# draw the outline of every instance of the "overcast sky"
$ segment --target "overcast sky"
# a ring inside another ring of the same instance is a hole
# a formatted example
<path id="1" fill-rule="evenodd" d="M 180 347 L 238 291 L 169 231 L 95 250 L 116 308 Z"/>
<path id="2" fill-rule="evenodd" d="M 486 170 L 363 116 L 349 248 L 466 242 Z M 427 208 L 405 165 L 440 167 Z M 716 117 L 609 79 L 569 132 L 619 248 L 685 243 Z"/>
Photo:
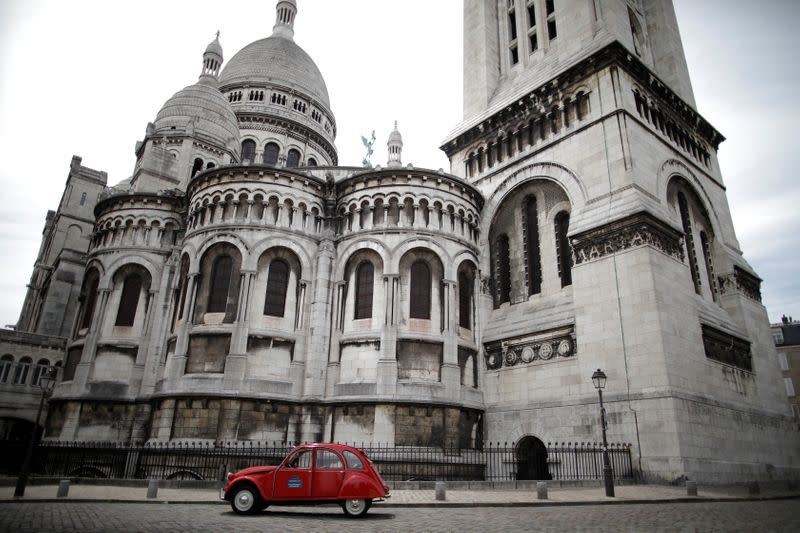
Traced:
<path id="1" fill-rule="evenodd" d="M 46 210 L 57 208 L 72 154 L 83 156 L 83 165 L 108 172 L 110 185 L 129 177 L 135 163 L 133 148 L 162 105 L 174 92 L 197 81 L 203 50 L 219 29 L 226 60 L 247 43 L 269 35 L 275 19 L 274 1 L 88 1 L 0 0 L 0 188 L 4 195 L 0 218 L 0 248 L 5 259 L 0 282 L 0 325 L 16 323 L 38 248 Z M 771 321 L 778 321 L 782 313 L 800 318 L 800 285 L 796 282 L 800 255 L 796 230 L 800 225 L 800 185 L 793 175 L 800 164 L 796 135 L 790 126 L 798 123 L 796 55 L 800 47 L 795 25 L 800 18 L 800 2 L 776 0 L 755 3 L 749 0 L 674 0 L 699 112 L 729 139 L 720 147 L 720 160 L 739 241 L 746 258 L 764 280 L 762 290 Z M 386 137 L 397 119 L 404 139 L 403 162 L 434 169 L 449 167 L 437 146 L 461 118 L 462 0 L 299 0 L 295 40 L 313 57 L 326 80 L 338 128 L 337 145 L 341 165 L 358 165 L 365 154 L 359 137 L 375 129 L 377 140 L 373 163 L 386 164 Z"/>

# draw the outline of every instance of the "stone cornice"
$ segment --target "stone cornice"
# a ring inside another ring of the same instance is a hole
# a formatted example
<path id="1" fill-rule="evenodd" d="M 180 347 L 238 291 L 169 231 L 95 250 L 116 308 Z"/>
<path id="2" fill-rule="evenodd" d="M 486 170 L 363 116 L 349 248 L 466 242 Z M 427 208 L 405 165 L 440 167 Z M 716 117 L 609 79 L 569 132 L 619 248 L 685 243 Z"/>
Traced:
<path id="1" fill-rule="evenodd" d="M 136 193 L 138 192 L 115 194 L 102 199 L 97 203 L 94 209 L 95 220 L 97 220 L 103 215 L 117 208 L 119 204 L 125 203 L 136 202 L 158 204 L 170 204 L 175 207 L 180 207 L 185 200 L 185 195 L 181 190 L 180 194 Z"/>
<path id="2" fill-rule="evenodd" d="M 613 254 L 628 249 L 643 246 L 649 246 L 673 258 L 682 262 L 684 258 L 681 233 L 647 212 L 640 212 L 595 228 L 573 235 L 570 239 L 573 250 L 573 263 L 577 265 Z"/>
<path id="3" fill-rule="evenodd" d="M 738 266 L 734 266 L 734 272 L 718 276 L 718 280 L 721 293 L 739 292 L 751 299 L 758 302 L 762 301 L 760 289 L 761 279 L 755 275 L 745 270 Z"/>
<path id="4" fill-rule="evenodd" d="M 495 139 L 499 130 L 522 119 L 535 116 L 538 109 L 551 107 L 554 101 L 558 101 L 564 89 L 611 65 L 615 65 L 623 69 L 644 87 L 648 88 L 663 108 L 669 110 L 689 128 L 716 149 L 724 138 L 715 128 L 673 91 L 652 71 L 640 60 L 632 54 L 620 42 L 613 42 L 563 71 L 557 76 L 533 89 L 525 95 L 510 102 L 497 112 L 461 129 L 457 130 L 448 137 L 440 148 L 450 157 L 456 152 L 479 139 Z"/>

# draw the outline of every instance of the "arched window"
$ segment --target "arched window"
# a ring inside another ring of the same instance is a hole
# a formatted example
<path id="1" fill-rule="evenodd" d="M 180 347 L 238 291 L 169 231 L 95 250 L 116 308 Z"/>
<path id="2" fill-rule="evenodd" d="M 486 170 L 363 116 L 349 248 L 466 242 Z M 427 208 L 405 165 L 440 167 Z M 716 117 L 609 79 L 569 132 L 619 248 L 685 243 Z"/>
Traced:
<path id="1" fill-rule="evenodd" d="M 687 199 L 683 192 L 678 192 L 678 200 L 679 208 L 684 234 L 685 243 L 689 260 L 689 267 L 695 291 L 697 294 L 701 294 L 700 282 L 697 259 L 695 249 Z"/>
<path id="2" fill-rule="evenodd" d="M 565 210 L 557 214 L 555 218 L 555 231 L 558 268 L 559 275 L 561 279 L 561 286 L 564 287 L 571 285 L 572 281 L 571 277 L 572 259 L 569 241 L 567 236 L 568 232 L 570 215 Z"/>
<path id="3" fill-rule="evenodd" d="M 497 238 L 496 247 L 496 255 L 494 264 L 496 285 L 496 298 L 498 306 L 506 302 L 510 302 L 511 284 L 510 257 L 510 252 L 509 239 L 507 235 L 503 234 Z"/>
<path id="4" fill-rule="evenodd" d="M 525 223 L 527 254 L 528 290 L 529 295 L 540 293 L 542 280 L 540 253 L 540 243 L 538 223 L 538 216 L 537 201 L 535 196 L 531 195 L 527 199 L 525 203 Z"/>
<path id="5" fill-rule="evenodd" d="M 472 320 L 471 315 L 473 290 L 473 286 L 471 278 L 467 272 L 462 271 L 458 275 L 459 303 L 459 326 L 466 329 L 471 329 Z"/>
<path id="6" fill-rule="evenodd" d="M 203 169 L 203 160 L 197 157 L 194 161 L 191 174 L 191 177 L 193 177 L 199 172 Z"/>
<path id="7" fill-rule="evenodd" d="M 215 163 L 213 162 L 208 162 L 206 166 L 206 169 L 210 169 L 215 167 Z"/>
<path id="8" fill-rule="evenodd" d="M 135 318 L 142 285 L 142 279 L 140 275 L 135 273 L 127 276 L 124 281 L 116 319 L 115 326 L 119 326 L 128 327 L 133 326 Z"/>
<path id="9" fill-rule="evenodd" d="M 38 361 L 34 371 L 32 382 L 31 384 L 34 386 L 38 386 L 41 379 L 46 373 L 50 367 L 49 361 L 46 359 L 42 359 Z"/>
<path id="10" fill-rule="evenodd" d="M 355 290 L 355 313 L 354 317 L 356 320 L 370 318 L 372 317 L 373 294 L 374 282 L 374 267 L 372 263 L 368 261 L 364 261 L 358 267 L 356 271 Z"/>
<path id="11" fill-rule="evenodd" d="M 278 163 L 279 146 L 275 143 L 271 142 L 266 145 L 264 151 L 263 160 L 264 164 L 274 166 Z"/>
<path id="12" fill-rule="evenodd" d="M 314 167 L 318 166 L 317 160 L 315 158 L 311 157 L 309 157 L 307 161 L 307 166 L 310 167 Z"/>
<path id="13" fill-rule="evenodd" d="M 431 273 L 428 264 L 422 260 L 418 260 L 411 265 L 410 274 L 410 318 L 425 319 L 430 319 L 431 295 Z"/>
<path id="14" fill-rule="evenodd" d="M 87 197 L 87 193 L 86 192 L 82 192 L 80 199 L 80 204 L 82 207 L 85 203 Z"/>
<path id="15" fill-rule="evenodd" d="M 242 161 L 246 163 L 250 163 L 254 161 L 256 156 L 256 144 L 254 140 L 250 139 L 247 139 L 242 142 L 241 150 L 242 154 Z"/>
<path id="16" fill-rule="evenodd" d="M 9 354 L 5 354 L 0 359 L 0 383 L 7 383 L 9 378 L 10 372 L 14 362 L 14 357 Z"/>
<path id="17" fill-rule="evenodd" d="M 232 258 L 228 255 L 220 255 L 215 260 L 212 267 L 211 278 L 207 309 L 207 313 L 218 313 L 225 312 L 227 304 L 228 294 L 231 282 L 232 264 Z"/>
<path id="18" fill-rule="evenodd" d="M 17 365 L 14 377 L 14 384 L 18 385 L 22 385 L 26 384 L 28 377 L 29 370 L 31 365 L 32 361 L 29 357 L 22 357 Z"/>
<path id="19" fill-rule="evenodd" d="M 89 277 L 83 296 L 84 302 L 84 309 L 82 319 L 80 325 L 80 329 L 88 329 L 91 325 L 98 290 L 99 278 L 96 271 L 93 268 L 89 273 L 87 277 Z"/>
<path id="20" fill-rule="evenodd" d="M 264 315 L 280 317 L 284 317 L 284 311 L 289 279 L 289 266 L 287 262 L 280 259 L 275 259 L 270 264 L 267 281 L 266 293 L 264 309 Z"/>
<path id="21" fill-rule="evenodd" d="M 300 156 L 300 152 L 295 149 L 290 149 L 287 155 L 286 168 L 295 168 L 299 166 Z"/>
<path id="22" fill-rule="evenodd" d="M 179 298 L 178 305 L 178 319 L 183 319 L 185 303 L 188 287 L 188 279 L 189 261 L 188 256 L 184 255 L 181 262 Z"/>

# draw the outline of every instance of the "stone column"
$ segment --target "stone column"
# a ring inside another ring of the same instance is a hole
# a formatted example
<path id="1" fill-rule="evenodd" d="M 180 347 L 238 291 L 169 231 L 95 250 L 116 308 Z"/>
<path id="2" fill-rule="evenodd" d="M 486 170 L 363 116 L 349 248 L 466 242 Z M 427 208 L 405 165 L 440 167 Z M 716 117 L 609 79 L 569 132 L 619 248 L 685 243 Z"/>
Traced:
<path id="1" fill-rule="evenodd" d="M 397 348 L 397 325 L 399 321 L 398 311 L 399 289 L 399 274 L 385 274 L 383 278 L 384 292 L 384 323 L 381 329 L 381 347 L 377 370 L 377 394 L 393 396 L 396 392 L 397 372 L 397 362 L 396 358 Z"/>
<path id="2" fill-rule="evenodd" d="M 247 200 L 247 207 L 245 215 L 245 222 L 247 223 L 251 223 L 252 219 L 252 209 L 254 204 L 254 200 Z"/>
<path id="3" fill-rule="evenodd" d="M 389 225 L 389 204 L 388 202 L 383 204 L 384 217 L 383 220 L 383 227 L 388 227 Z"/>
<path id="4" fill-rule="evenodd" d="M 307 351 L 305 378 L 302 393 L 305 398 L 320 398 L 324 395 L 325 383 L 325 371 L 330 345 L 331 312 L 330 297 L 330 291 L 333 262 L 335 251 L 332 240 L 323 240 L 319 246 L 316 260 L 314 290 L 310 311 L 307 336 L 309 340 Z"/>
<path id="5" fill-rule="evenodd" d="M 457 282 L 450 280 L 442 280 L 443 300 L 445 309 L 443 311 L 444 315 L 443 347 L 443 356 L 441 372 L 441 381 L 445 385 L 448 397 L 455 399 L 460 398 L 460 368 L 458 364 L 458 334 L 456 318 L 453 310 L 457 303 Z"/>

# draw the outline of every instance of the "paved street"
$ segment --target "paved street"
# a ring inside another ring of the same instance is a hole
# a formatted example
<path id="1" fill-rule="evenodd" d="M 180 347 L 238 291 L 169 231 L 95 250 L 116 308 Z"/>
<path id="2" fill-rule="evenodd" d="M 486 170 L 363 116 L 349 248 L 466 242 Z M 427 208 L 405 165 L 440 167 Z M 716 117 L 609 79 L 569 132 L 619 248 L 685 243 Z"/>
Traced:
<path id="1" fill-rule="evenodd" d="M 494 532 L 509 531 L 672 531 L 800 531 L 800 501 L 794 500 L 751 502 L 617 505 L 591 505 L 527 508 L 383 508 L 377 503 L 365 518 L 357 520 L 347 519 L 338 508 L 271 508 L 258 516 L 242 517 L 233 514 L 228 506 L 209 504 L 118 504 L 57 502 L 53 503 L 0 503 L 0 531 L 60 531 L 64 532 L 131 531 L 199 532 L 204 531 L 297 531 L 301 532 L 420 531 Z"/>

